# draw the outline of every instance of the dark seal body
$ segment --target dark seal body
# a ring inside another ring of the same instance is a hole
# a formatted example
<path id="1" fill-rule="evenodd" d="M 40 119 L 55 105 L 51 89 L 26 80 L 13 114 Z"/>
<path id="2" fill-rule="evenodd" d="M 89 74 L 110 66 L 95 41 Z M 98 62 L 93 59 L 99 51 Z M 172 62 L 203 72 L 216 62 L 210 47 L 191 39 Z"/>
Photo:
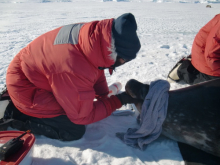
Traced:
<path id="1" fill-rule="evenodd" d="M 165 120 L 163 124 L 163 129 L 162 134 L 178 142 L 181 142 L 189 145 L 213 155 L 220 157 L 220 79 L 217 79 L 180 89 L 176 90 L 169 91 L 169 99 L 168 104 L 167 115 Z M 133 79 L 128 81 L 125 88 L 127 93 L 135 98 L 144 99 L 147 94 L 149 87 L 149 85 L 141 83 Z"/>
<path id="2" fill-rule="evenodd" d="M 168 105 L 167 116 L 163 124 L 163 135 L 164 135 L 174 140 L 188 144 L 204 151 L 220 157 L 220 79 L 211 81 L 191 86 L 182 89 L 170 91 L 169 94 L 169 101 Z"/>

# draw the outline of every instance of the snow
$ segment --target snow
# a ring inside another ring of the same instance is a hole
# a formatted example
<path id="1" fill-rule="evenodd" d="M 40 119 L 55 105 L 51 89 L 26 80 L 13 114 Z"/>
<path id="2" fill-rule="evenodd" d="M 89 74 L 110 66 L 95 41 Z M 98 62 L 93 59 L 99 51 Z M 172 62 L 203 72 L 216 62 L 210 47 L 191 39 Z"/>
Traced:
<path id="1" fill-rule="evenodd" d="M 58 2 L 89 2 L 149 2 L 164 3 L 220 3 L 220 0 L 0 0 L 0 3 L 34 3 L 41 3 Z"/>
<path id="2" fill-rule="evenodd" d="M 197 1 L 191 0 L 181 1 L 186 3 L 175 3 L 180 1 L 156 0 L 152 2 L 143 0 L 135 0 L 128 2 L 123 2 L 109 1 L 104 3 L 99 0 L 34 0 L 30 1 L 24 0 L 0 0 L 0 88 L 4 86 L 7 67 L 15 55 L 24 47 L 35 38 L 44 33 L 63 25 L 79 22 L 83 22 L 111 18 L 115 18 L 126 12 L 130 12 L 134 14 L 136 18 L 138 26 L 138 33 L 142 46 L 136 59 L 116 69 L 116 71 L 111 77 L 107 71 L 105 71 L 107 79 L 109 85 L 120 80 L 123 86 L 122 91 L 127 81 L 132 78 L 144 83 L 149 83 L 157 79 L 165 79 L 169 71 L 178 60 L 182 57 L 190 54 L 193 40 L 199 29 L 203 26 L 219 12 L 220 7 L 219 0 L 213 1 L 212 8 L 205 8 L 208 1 L 202 0 Z M 137 112 L 132 116 L 111 116 L 103 120 L 93 124 L 88 125 L 86 132 L 81 140 L 69 142 L 63 142 L 47 138 L 43 136 L 36 136 L 36 142 L 34 148 L 32 165 L 58 165 L 62 164 L 87 165 L 141 165 L 145 164 L 152 165 L 182 165 L 184 164 L 176 142 L 167 138 L 162 136 L 148 146 L 144 152 L 130 147 L 121 142 L 115 135 L 116 132 L 125 132 L 129 128 L 139 127 L 136 123 Z M 188 85 L 183 84 L 171 84 L 171 90 L 181 88 Z"/>

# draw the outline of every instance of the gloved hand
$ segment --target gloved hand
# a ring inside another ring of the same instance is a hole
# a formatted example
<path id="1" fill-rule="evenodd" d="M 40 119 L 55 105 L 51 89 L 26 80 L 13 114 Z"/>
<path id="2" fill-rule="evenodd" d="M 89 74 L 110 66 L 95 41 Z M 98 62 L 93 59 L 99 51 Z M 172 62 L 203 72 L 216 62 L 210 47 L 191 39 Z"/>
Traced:
<path id="1" fill-rule="evenodd" d="M 122 104 L 123 105 L 125 105 L 129 103 L 134 103 L 135 105 L 139 103 L 142 103 L 144 101 L 140 99 L 137 99 L 133 98 L 125 92 L 122 92 L 122 93 L 115 95 L 120 101 Z"/>

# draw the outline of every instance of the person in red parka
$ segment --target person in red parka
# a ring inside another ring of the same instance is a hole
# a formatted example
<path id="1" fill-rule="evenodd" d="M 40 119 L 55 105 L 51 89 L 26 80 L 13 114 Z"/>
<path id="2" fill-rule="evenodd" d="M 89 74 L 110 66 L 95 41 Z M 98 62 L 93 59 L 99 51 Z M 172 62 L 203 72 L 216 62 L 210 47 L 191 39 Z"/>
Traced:
<path id="1" fill-rule="evenodd" d="M 191 54 L 189 57 L 181 59 L 177 64 L 171 71 L 168 76 L 168 80 L 170 80 L 170 82 L 174 81 L 178 81 L 182 80 L 189 84 L 195 84 L 206 81 L 218 78 L 220 78 L 220 14 L 218 14 L 203 27 L 200 30 L 196 36 L 193 43 L 192 48 Z"/>
<path id="2" fill-rule="evenodd" d="M 9 65 L 6 76 L 6 81 L 7 89 L 14 106 L 13 113 L 14 122 L 12 122 L 12 127 L 21 130 L 31 129 L 33 133 L 47 136 L 51 138 L 63 140 L 76 140 L 81 138 L 85 132 L 85 125 L 99 121 L 107 117 L 118 108 L 127 103 L 135 103 L 139 100 L 132 98 L 124 92 L 115 96 L 107 97 L 109 91 L 104 71 L 104 69 L 108 69 L 112 73 L 113 69 L 135 58 L 141 46 L 136 32 L 137 26 L 134 16 L 130 13 L 126 13 L 115 19 L 111 19 L 66 25 L 45 33 L 34 40 L 30 43 L 17 54 Z M 98 100 L 94 101 L 95 97 Z"/>

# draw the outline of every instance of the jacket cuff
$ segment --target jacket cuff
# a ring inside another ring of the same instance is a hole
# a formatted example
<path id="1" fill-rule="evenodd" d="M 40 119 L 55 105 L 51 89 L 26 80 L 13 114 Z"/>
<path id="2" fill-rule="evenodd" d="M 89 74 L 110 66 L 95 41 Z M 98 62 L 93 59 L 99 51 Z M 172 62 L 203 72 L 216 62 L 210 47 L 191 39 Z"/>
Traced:
<path id="1" fill-rule="evenodd" d="M 107 99 L 108 97 L 108 92 L 107 94 L 99 95 L 95 95 L 95 98 L 98 99 Z"/>
<path id="2" fill-rule="evenodd" d="M 104 99 L 100 99 L 100 101 L 102 101 L 104 103 L 107 110 L 108 115 L 112 115 L 110 114 L 115 111 L 117 109 L 118 109 L 122 107 L 122 105 L 120 101 L 116 96 L 112 95 L 110 98 Z"/>

